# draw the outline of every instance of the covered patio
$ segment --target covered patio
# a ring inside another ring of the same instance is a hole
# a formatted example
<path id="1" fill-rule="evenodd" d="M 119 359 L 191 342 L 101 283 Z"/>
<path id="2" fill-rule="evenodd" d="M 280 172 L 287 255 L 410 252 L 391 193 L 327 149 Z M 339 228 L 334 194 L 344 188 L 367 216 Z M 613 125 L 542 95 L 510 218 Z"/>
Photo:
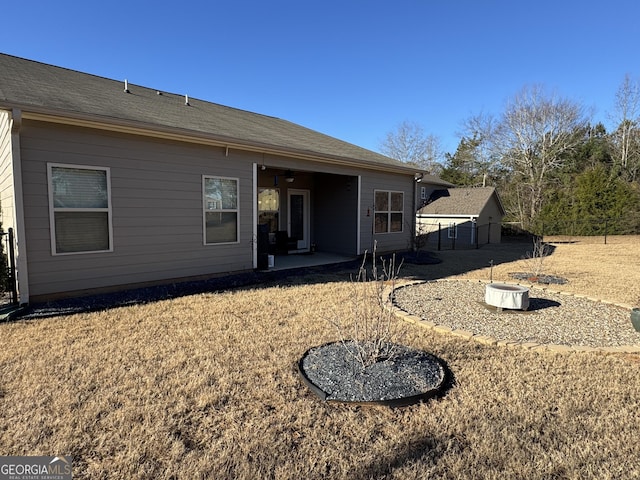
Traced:
<path id="1" fill-rule="evenodd" d="M 356 260 L 358 257 L 354 255 L 351 256 L 326 252 L 313 252 L 315 253 L 304 254 L 274 255 L 274 266 L 268 269 L 270 271 L 277 271 L 308 267 L 345 263 Z"/>

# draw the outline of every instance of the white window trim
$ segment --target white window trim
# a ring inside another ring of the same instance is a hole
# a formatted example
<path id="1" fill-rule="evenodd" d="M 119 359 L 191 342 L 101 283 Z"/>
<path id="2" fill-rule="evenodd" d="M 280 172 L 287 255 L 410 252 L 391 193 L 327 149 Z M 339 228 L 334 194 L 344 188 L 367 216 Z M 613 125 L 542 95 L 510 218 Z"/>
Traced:
<path id="1" fill-rule="evenodd" d="M 202 197 L 203 245 L 208 246 L 215 246 L 235 244 L 240 244 L 240 180 L 236 177 L 228 177 L 216 175 L 202 175 L 202 188 L 201 193 Z M 208 211 L 206 207 L 205 187 L 206 179 L 215 179 L 232 180 L 236 181 L 237 189 L 237 200 L 235 209 L 224 209 L 216 210 L 216 212 L 226 213 L 233 212 L 237 214 L 236 229 L 236 241 L 230 242 L 221 242 L 207 243 L 206 232 L 206 215 Z"/>
<path id="2" fill-rule="evenodd" d="M 109 253 L 114 251 L 113 242 L 112 208 L 111 193 L 110 168 L 97 166 L 55 163 L 47 163 L 47 180 L 48 190 L 49 210 L 51 250 L 53 256 L 79 255 L 86 254 Z M 57 167 L 60 168 L 92 170 L 106 171 L 107 193 L 107 208 L 55 208 L 54 203 L 52 176 L 52 169 Z M 56 243 L 55 218 L 55 212 L 106 212 L 108 216 L 109 249 L 105 250 L 70 252 L 57 252 Z"/>
<path id="3" fill-rule="evenodd" d="M 400 234 L 404 232 L 404 224 L 405 216 L 404 211 L 405 191 L 400 191 L 379 189 L 375 189 L 374 192 L 374 234 L 377 235 L 396 234 Z M 379 211 L 375 209 L 375 200 L 377 192 L 382 192 L 387 193 L 388 199 L 388 204 L 389 210 Z M 378 213 L 384 213 L 385 211 L 387 214 L 387 232 L 375 232 L 375 215 Z M 402 229 L 399 231 L 390 231 L 391 225 L 391 213 L 402 213 Z M 402 194 L 402 211 L 395 210 L 391 210 L 391 193 L 398 193 Z"/>

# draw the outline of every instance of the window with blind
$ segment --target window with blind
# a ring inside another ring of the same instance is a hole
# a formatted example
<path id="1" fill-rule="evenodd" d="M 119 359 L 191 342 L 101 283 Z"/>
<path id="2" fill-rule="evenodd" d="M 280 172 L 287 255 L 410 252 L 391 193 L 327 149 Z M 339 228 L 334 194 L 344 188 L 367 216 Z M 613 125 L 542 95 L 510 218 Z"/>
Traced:
<path id="1" fill-rule="evenodd" d="M 374 193 L 374 205 L 375 209 L 374 216 L 375 220 L 374 233 L 394 233 L 403 231 L 403 192 L 385 191 L 376 190 Z"/>
<path id="2" fill-rule="evenodd" d="M 230 178 L 203 176 L 204 244 L 239 243 L 239 237 L 238 179 Z"/>
<path id="3" fill-rule="evenodd" d="M 53 164 L 48 164 L 48 179 L 52 252 L 54 255 L 65 254 L 112 251 L 111 206 L 110 195 L 110 172 L 109 168 Z"/>

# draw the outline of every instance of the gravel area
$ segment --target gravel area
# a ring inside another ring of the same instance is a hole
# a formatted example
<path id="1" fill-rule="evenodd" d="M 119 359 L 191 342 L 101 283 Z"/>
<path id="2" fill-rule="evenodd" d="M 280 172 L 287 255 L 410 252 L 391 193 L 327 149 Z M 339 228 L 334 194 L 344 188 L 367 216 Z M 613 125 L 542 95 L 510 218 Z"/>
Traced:
<path id="1" fill-rule="evenodd" d="M 310 349 L 302 359 L 300 367 L 309 381 L 326 395 L 326 400 L 359 403 L 393 401 L 427 394 L 437 391 L 445 381 L 445 371 L 440 362 L 430 354 L 400 345 L 394 345 L 394 353 L 392 358 L 377 362 L 364 368 L 348 350 L 354 348 L 353 342 L 335 342 Z"/>
<path id="2" fill-rule="evenodd" d="M 549 292 L 541 289 L 531 288 L 529 293 L 530 305 L 526 312 L 506 310 L 500 312 L 484 303 L 485 283 L 465 281 L 434 281 L 397 288 L 394 295 L 394 304 L 404 311 L 428 321 L 476 334 L 489 336 L 499 340 L 575 346 L 600 347 L 612 347 L 628 345 L 640 346 L 640 332 L 636 332 L 631 323 L 629 310 L 589 299 Z"/>

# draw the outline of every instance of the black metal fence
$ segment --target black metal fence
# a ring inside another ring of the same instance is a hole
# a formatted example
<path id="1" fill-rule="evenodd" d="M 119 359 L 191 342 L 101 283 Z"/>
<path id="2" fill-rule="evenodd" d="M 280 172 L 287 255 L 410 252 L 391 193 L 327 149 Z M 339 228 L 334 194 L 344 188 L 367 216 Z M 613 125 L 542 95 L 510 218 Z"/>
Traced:
<path id="1" fill-rule="evenodd" d="M 640 212 L 629 212 L 628 214 L 618 217 L 591 217 L 569 218 L 559 218 L 547 219 L 536 222 L 534 227 L 535 233 L 541 236 L 548 236 L 553 235 L 557 236 L 578 237 L 602 237 L 605 244 L 608 237 L 616 235 L 623 236 L 636 235 L 640 235 Z"/>
<path id="2" fill-rule="evenodd" d="M 469 221 L 440 223 L 421 220 L 418 226 L 418 234 L 416 238 L 416 248 L 421 249 L 454 250 L 478 248 L 482 245 L 496 243 L 503 241 L 530 241 L 535 237 L 540 237 L 546 240 L 573 241 L 579 238 L 583 241 L 588 241 L 592 243 L 627 243 L 635 238 L 640 242 L 640 212 L 631 212 L 623 217 L 567 219 L 563 218 L 536 222 L 533 226 L 528 229 L 523 228 L 520 222 L 489 223 L 481 224 Z"/>
<path id="3" fill-rule="evenodd" d="M 441 223 L 420 221 L 417 238 L 417 247 L 441 250 L 472 249 L 477 249 L 481 245 L 500 242 L 501 230 L 500 224 L 496 223 L 479 224 L 475 222 L 466 221 Z"/>
<path id="4" fill-rule="evenodd" d="M 630 239 L 637 237 L 640 242 L 640 212 L 629 212 L 628 214 L 618 217 L 596 217 L 564 218 L 560 217 L 548 218 L 534 222 L 526 231 L 520 222 L 505 222 L 502 226 L 503 237 L 510 236 L 527 235 L 541 237 L 545 239 L 555 239 L 561 241 L 570 241 L 578 239 L 592 243 L 605 243 L 619 242 L 624 238 L 624 243 L 628 243 Z"/>
<path id="5" fill-rule="evenodd" d="M 0 231 L 0 237 L 2 240 L 0 243 L 0 290 L 5 300 L 3 303 L 18 304 L 15 256 L 14 249 L 15 239 L 13 229 L 9 227 L 8 232 Z"/>

